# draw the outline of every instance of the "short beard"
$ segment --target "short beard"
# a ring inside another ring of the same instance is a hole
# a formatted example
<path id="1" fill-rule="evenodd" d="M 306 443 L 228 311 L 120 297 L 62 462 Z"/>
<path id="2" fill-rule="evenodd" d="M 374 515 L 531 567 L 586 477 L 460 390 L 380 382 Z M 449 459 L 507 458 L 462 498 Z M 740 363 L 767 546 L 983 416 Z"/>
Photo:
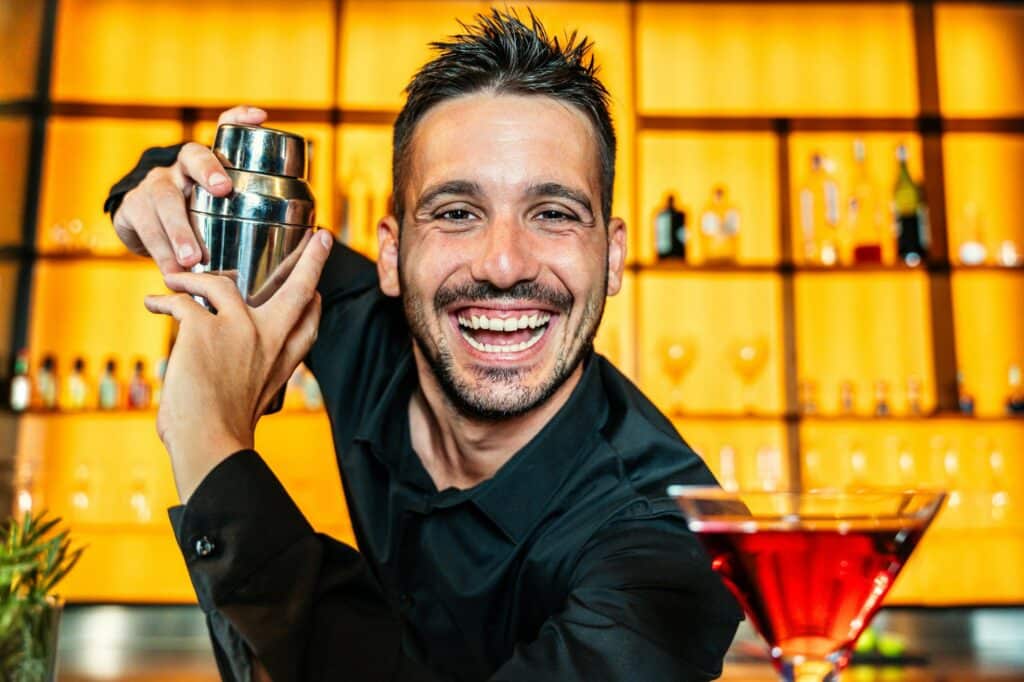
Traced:
<path id="1" fill-rule="evenodd" d="M 413 340 L 428 363 L 449 404 L 462 416 L 481 421 L 497 421 L 523 415 L 548 401 L 592 352 L 594 339 L 603 315 L 608 274 L 606 269 L 601 294 L 588 301 L 584 307 L 579 333 L 567 338 L 583 339 L 576 347 L 560 350 L 554 369 L 548 379 L 536 388 L 524 388 L 515 384 L 521 373 L 520 369 L 497 367 L 474 368 L 475 377 L 486 386 L 481 389 L 457 377 L 453 357 L 444 335 L 434 341 L 428 332 L 429 326 L 424 307 L 407 281 L 402 281 L 402 299 Z M 524 282 L 503 290 L 483 281 L 452 288 L 439 289 L 434 298 L 434 310 L 439 319 L 446 319 L 443 309 L 461 300 L 467 303 L 525 298 L 545 302 L 563 312 L 562 321 L 568 320 L 574 298 L 569 294 L 552 290 L 535 282 Z M 399 267 L 399 279 L 405 279 Z"/>

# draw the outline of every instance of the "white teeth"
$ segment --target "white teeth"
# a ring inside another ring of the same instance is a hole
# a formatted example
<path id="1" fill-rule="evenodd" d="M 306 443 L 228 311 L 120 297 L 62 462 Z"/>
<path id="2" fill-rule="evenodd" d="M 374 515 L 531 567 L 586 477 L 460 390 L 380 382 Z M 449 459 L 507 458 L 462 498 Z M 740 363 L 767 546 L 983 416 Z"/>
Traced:
<path id="1" fill-rule="evenodd" d="M 502 345 L 484 344 L 477 341 L 468 334 L 465 329 L 459 329 L 464 339 L 476 350 L 488 353 L 511 353 L 523 351 L 531 347 L 537 343 L 543 335 L 545 330 L 541 329 L 535 330 L 529 340 L 516 344 Z"/>
<path id="2" fill-rule="evenodd" d="M 526 329 L 535 329 L 548 323 L 551 317 L 547 312 L 528 316 L 524 314 L 518 318 L 492 318 L 474 315 L 467 317 L 461 315 L 456 317 L 459 325 L 466 328 L 507 332 L 511 332 Z"/>

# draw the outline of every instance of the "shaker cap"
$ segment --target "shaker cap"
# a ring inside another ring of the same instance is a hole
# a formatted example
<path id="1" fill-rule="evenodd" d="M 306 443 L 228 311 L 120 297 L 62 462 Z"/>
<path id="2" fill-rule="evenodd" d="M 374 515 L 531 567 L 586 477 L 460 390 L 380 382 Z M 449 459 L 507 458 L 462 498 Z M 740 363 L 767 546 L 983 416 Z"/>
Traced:
<path id="1" fill-rule="evenodd" d="M 212 150 L 227 165 L 236 169 L 272 175 L 306 179 L 308 173 L 306 147 L 306 139 L 296 134 L 271 128 L 238 124 L 221 124 L 218 128 Z"/>
<path id="2" fill-rule="evenodd" d="M 193 186 L 189 207 L 192 211 L 244 220 L 274 223 L 312 228 L 315 224 L 315 200 L 308 183 L 298 178 L 275 176 L 229 168 L 225 170 L 233 185 L 232 190 L 227 196 L 217 197 L 207 191 L 198 183 Z"/>

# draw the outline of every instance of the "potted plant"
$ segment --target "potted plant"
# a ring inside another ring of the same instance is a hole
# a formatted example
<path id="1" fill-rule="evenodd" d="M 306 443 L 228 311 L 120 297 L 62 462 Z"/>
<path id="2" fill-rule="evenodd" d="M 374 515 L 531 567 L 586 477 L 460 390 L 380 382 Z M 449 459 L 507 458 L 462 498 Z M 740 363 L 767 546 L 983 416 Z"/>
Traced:
<path id="1" fill-rule="evenodd" d="M 5 522 L 0 530 L 0 621 L 0 682 L 48 682 L 55 679 L 57 633 L 63 603 L 53 590 L 76 564 L 84 548 L 72 549 L 67 529 L 58 531 L 61 518 L 46 518 L 46 511 L 34 515 L 27 512 L 21 520 L 12 517 Z"/>

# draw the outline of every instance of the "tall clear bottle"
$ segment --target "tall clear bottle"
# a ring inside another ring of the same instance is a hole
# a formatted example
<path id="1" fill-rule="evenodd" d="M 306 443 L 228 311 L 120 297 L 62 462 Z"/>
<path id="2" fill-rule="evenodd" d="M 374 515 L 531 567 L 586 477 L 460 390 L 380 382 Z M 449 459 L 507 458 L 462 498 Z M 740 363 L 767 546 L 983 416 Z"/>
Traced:
<path id="1" fill-rule="evenodd" d="M 830 168 L 831 164 L 819 151 L 811 155 L 811 165 L 807 180 L 801 188 L 799 196 L 802 250 L 803 262 L 815 264 L 834 265 L 838 259 L 837 242 L 837 230 L 840 218 L 838 185 L 832 175 Z"/>
<path id="2" fill-rule="evenodd" d="M 732 263 L 737 260 L 738 246 L 738 237 L 740 226 L 740 215 L 738 209 L 730 200 L 727 187 L 722 183 L 713 187 L 711 195 L 702 212 L 700 223 L 700 243 L 704 261 L 708 263 Z"/>
<path id="3" fill-rule="evenodd" d="M 856 265 L 881 264 L 883 260 L 882 239 L 883 222 L 877 193 L 871 180 L 866 161 L 866 150 L 862 140 L 858 139 L 853 142 L 854 163 L 852 185 L 847 207 L 847 218 L 852 236 L 853 246 L 851 260 Z"/>
<path id="4" fill-rule="evenodd" d="M 916 266 L 923 262 L 927 256 L 929 243 L 928 215 L 922 189 L 911 177 L 907 163 L 908 153 L 905 145 L 900 144 L 897 150 L 899 168 L 893 196 L 895 227 L 898 257 L 908 266 Z"/>

